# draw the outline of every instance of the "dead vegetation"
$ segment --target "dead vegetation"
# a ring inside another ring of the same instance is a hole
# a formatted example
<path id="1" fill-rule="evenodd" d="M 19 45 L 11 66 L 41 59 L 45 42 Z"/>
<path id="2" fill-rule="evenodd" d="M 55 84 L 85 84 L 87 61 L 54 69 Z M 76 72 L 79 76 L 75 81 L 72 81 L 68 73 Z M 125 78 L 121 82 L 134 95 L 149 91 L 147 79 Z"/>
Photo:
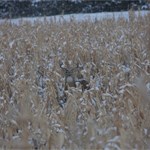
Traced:
<path id="1" fill-rule="evenodd" d="M 73 18 L 69 21 L 56 22 L 56 20 L 46 20 L 43 22 L 37 21 L 32 24 L 29 22 L 22 22 L 18 25 L 12 24 L 8 22 L 0 24 L 0 116 L 0 148 L 3 149 L 97 149 L 150 149 L 150 36 L 150 15 L 143 17 L 134 15 L 131 11 L 128 20 L 121 18 L 117 20 L 111 19 L 97 20 L 94 22 L 87 20 L 79 22 Z M 90 88 L 83 90 L 80 82 L 73 87 L 69 86 L 66 90 L 64 86 L 65 81 L 65 77 L 60 67 L 60 59 L 66 66 L 68 62 L 70 66 L 74 67 L 77 63 L 84 67 L 79 72 L 83 79 L 88 82 Z M 58 100 L 59 95 L 66 99 L 60 108 Z"/>

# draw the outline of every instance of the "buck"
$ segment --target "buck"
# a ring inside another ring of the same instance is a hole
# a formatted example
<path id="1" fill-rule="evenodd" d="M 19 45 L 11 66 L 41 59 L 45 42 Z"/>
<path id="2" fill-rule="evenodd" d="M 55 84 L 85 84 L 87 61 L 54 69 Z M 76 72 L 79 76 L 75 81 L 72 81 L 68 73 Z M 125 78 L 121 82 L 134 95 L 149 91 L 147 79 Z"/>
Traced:
<path id="1" fill-rule="evenodd" d="M 77 82 L 81 84 L 82 89 L 82 93 L 85 89 L 89 89 L 90 88 L 89 83 L 90 82 L 86 81 L 81 73 L 81 71 L 83 68 L 84 67 L 79 67 L 79 64 L 77 64 L 77 66 L 73 68 L 67 67 L 69 68 L 63 67 L 63 63 L 61 62 L 59 62 L 60 67 L 64 73 L 65 78 L 65 82 L 64 87 L 59 83 L 56 84 L 56 88 L 57 100 L 59 104 L 63 109 L 64 105 L 64 102 L 65 104 L 67 100 L 67 96 L 65 92 L 67 89 L 68 91 L 68 87 L 75 87 L 76 89 L 76 84 Z"/>
<path id="2" fill-rule="evenodd" d="M 82 90 L 83 92 L 86 88 L 87 89 L 91 88 L 89 86 L 89 82 L 84 79 L 82 74 L 80 73 L 83 68 L 83 66 L 81 67 L 80 68 L 78 63 L 77 66 L 73 68 L 68 67 L 68 68 L 63 67 L 63 63 L 61 61 L 59 64 L 61 69 L 63 70 L 65 77 L 65 90 L 67 90 L 69 86 L 70 87 L 76 87 L 76 82 L 79 82 L 81 84 Z"/>

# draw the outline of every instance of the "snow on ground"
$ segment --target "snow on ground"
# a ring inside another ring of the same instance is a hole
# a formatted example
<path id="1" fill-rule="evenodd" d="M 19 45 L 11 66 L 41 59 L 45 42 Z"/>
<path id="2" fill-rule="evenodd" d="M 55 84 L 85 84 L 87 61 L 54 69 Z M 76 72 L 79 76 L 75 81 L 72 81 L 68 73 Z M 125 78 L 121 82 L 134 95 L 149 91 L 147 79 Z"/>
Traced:
<path id="1" fill-rule="evenodd" d="M 79 14 L 64 15 L 60 15 L 45 17 L 27 17 L 16 19 L 0 19 L 0 23 L 2 23 L 6 21 L 16 24 L 19 24 L 19 22 L 24 21 L 29 21 L 33 23 L 35 23 L 33 22 L 37 20 L 44 21 L 45 19 L 48 20 L 52 20 L 54 19 L 58 21 L 64 21 L 62 20 L 68 21 L 72 18 L 75 18 L 73 19 L 80 21 L 87 20 L 91 19 L 89 20 L 93 21 L 105 18 L 113 18 L 113 16 L 116 20 L 117 19 L 121 17 L 123 17 L 127 19 L 129 18 L 129 12 L 127 11 L 123 12 L 104 12 L 98 13 L 82 14 L 83 13 Z M 141 15 L 143 16 L 149 13 L 150 13 L 150 11 L 135 11 L 135 15 Z"/>

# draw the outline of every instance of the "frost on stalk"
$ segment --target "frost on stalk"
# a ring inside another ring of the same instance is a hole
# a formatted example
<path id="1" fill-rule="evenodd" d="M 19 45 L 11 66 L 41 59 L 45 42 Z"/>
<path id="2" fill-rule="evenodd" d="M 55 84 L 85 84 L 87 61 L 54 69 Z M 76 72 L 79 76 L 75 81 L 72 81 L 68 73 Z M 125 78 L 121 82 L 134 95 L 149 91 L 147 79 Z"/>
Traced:
<path id="1" fill-rule="evenodd" d="M 67 96 L 64 90 L 64 88 L 61 83 L 56 83 L 56 91 L 58 104 L 63 108 L 65 103 L 66 103 L 67 99 Z"/>
<path id="2" fill-rule="evenodd" d="M 149 81 L 146 85 L 148 93 L 149 91 L 150 93 L 150 83 Z"/>
<path id="3" fill-rule="evenodd" d="M 13 48 L 14 42 L 16 41 L 12 41 L 9 43 L 9 47 L 12 48 Z"/>
<path id="4" fill-rule="evenodd" d="M 0 69 L 3 65 L 3 61 L 4 63 L 5 58 L 2 52 L 0 55 Z"/>

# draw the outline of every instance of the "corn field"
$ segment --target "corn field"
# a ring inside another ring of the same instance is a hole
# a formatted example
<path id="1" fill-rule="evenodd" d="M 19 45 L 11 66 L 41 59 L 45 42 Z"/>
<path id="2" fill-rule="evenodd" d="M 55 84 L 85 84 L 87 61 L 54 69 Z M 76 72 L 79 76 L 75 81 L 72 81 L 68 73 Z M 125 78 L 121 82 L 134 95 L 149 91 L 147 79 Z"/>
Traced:
<path id="1" fill-rule="evenodd" d="M 135 149 L 139 150 L 150 149 L 150 14 L 143 16 L 135 16 L 133 12 L 129 12 L 129 19 L 122 18 L 116 19 L 112 18 L 92 21 L 90 18 L 83 21 L 78 21 L 72 17 L 69 21 L 63 20 L 58 22 L 54 19 L 41 21 L 38 20 L 33 23 L 26 21 L 22 21 L 18 24 L 14 24 L 6 21 L 0 24 L 0 149 L 36 149 L 40 150 L 45 149 L 59 149 L 63 150 L 70 149 L 74 150 L 79 149 L 93 149 L 118 150 Z M 82 85 L 79 81 L 75 87 L 68 86 L 65 90 L 65 76 L 60 65 L 60 60 L 65 67 L 73 67 L 77 64 L 82 67 L 75 75 L 79 73 L 88 84 L 89 89 L 83 89 Z M 65 99 L 64 103 L 59 103 L 60 97 Z"/>

